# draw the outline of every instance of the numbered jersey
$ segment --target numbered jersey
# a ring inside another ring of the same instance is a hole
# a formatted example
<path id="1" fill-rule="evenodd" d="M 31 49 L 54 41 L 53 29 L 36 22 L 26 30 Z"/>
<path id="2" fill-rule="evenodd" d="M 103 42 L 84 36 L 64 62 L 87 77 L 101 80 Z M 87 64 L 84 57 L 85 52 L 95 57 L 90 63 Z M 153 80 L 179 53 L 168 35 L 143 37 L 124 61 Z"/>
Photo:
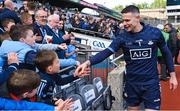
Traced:
<path id="1" fill-rule="evenodd" d="M 143 26 L 143 30 L 137 33 L 129 33 L 125 31 L 125 32 L 121 34 L 113 41 L 109 47 L 110 50 L 114 52 L 115 52 L 121 48 L 123 49 L 124 57 L 124 58 L 126 62 L 126 77 L 127 81 L 139 83 L 137 82 L 144 82 L 149 83 L 156 82 L 160 81 L 158 79 L 157 60 L 157 51 L 158 47 L 161 47 L 162 48 L 167 46 L 162 35 L 160 30 L 159 29 L 148 26 Z"/>

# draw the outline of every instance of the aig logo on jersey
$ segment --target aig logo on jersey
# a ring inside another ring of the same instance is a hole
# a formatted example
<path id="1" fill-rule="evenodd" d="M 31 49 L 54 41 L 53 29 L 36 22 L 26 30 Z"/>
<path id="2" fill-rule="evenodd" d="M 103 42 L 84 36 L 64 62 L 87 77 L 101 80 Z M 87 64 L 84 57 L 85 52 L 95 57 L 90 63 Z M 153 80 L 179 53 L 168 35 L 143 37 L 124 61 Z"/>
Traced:
<path id="1" fill-rule="evenodd" d="M 146 48 L 142 49 L 131 49 L 130 51 L 130 55 L 132 60 L 145 59 L 151 58 L 151 54 L 152 50 L 151 48 Z"/>

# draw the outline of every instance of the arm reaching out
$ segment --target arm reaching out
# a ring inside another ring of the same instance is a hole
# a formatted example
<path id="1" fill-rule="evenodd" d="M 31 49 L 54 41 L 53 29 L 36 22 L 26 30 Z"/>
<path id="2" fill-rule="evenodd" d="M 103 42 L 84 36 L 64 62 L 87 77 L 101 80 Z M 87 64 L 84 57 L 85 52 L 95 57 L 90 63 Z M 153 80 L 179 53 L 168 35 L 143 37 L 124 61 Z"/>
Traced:
<path id="1" fill-rule="evenodd" d="M 88 59 L 87 61 L 80 65 L 79 65 L 75 71 L 75 75 L 81 77 L 82 76 L 89 75 L 90 71 L 90 62 Z"/>
<path id="2" fill-rule="evenodd" d="M 67 99 L 64 101 L 61 99 L 60 99 L 54 103 L 56 104 L 54 105 L 58 105 L 55 107 L 55 111 L 71 111 L 72 105 L 73 104 L 72 99 Z"/>

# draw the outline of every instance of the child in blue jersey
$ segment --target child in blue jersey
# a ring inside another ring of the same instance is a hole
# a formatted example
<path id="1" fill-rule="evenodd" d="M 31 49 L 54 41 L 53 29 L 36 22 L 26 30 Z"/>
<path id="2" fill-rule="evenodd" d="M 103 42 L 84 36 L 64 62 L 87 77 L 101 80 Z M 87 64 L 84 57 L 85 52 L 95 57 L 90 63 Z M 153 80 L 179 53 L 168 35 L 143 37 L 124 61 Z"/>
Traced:
<path id="1" fill-rule="evenodd" d="M 59 60 L 57 55 L 56 52 L 52 51 L 44 50 L 38 53 L 34 60 L 34 62 L 39 71 L 40 72 L 38 72 L 41 78 L 41 82 L 39 87 L 38 90 L 38 95 L 41 99 L 42 100 L 47 103 L 51 103 L 54 98 L 53 97 L 53 92 L 56 84 L 57 85 L 64 85 L 71 82 L 76 79 L 77 79 L 76 75 L 71 75 L 65 78 L 62 78 L 58 73 L 60 69 Z"/>
<path id="2" fill-rule="evenodd" d="M 80 50 L 74 46 L 77 44 L 75 38 L 76 37 L 71 37 L 70 42 L 71 43 L 67 46 L 67 50 L 65 50 L 66 54 L 65 52 L 65 57 L 69 59 L 70 58 L 76 60 L 77 60 L 77 52 Z"/>
<path id="3" fill-rule="evenodd" d="M 121 13 L 123 17 L 123 23 L 125 30 L 116 37 L 107 49 L 104 50 L 94 56 L 82 64 L 76 69 L 75 74 L 79 75 L 83 75 L 84 69 L 92 65 L 99 63 L 112 54 L 122 48 L 124 54 L 124 58 L 126 63 L 126 72 L 125 76 L 126 79 L 125 84 L 124 95 L 128 106 L 128 110 L 140 110 L 140 103 L 143 102 L 146 110 L 160 110 L 160 90 L 158 74 L 157 65 L 157 50 L 159 47 L 161 51 L 166 60 L 167 65 L 171 76 L 170 79 L 170 89 L 174 90 L 177 88 L 178 84 L 174 70 L 173 62 L 171 54 L 160 30 L 156 28 L 144 24 L 140 22 L 140 15 L 139 10 L 135 5 L 130 5 L 123 9 Z"/>
<path id="4" fill-rule="evenodd" d="M 17 26 L 12 27 L 10 31 L 10 35 L 13 41 L 9 40 L 4 40 L 0 48 L 0 56 L 6 63 L 7 53 L 11 52 L 15 52 L 17 53 L 20 65 L 21 66 L 28 66 L 27 64 L 31 64 L 32 61 L 34 56 L 36 55 L 37 51 L 45 49 L 50 50 L 63 50 L 67 48 L 68 47 L 60 45 L 54 44 L 39 44 L 35 43 L 35 41 L 36 35 L 34 35 L 31 27 L 29 26 L 19 25 L 15 25 Z M 28 65 L 32 68 L 27 68 L 29 69 L 33 69 L 33 67 L 33 66 Z M 22 64 L 24 65 L 21 65 Z"/>

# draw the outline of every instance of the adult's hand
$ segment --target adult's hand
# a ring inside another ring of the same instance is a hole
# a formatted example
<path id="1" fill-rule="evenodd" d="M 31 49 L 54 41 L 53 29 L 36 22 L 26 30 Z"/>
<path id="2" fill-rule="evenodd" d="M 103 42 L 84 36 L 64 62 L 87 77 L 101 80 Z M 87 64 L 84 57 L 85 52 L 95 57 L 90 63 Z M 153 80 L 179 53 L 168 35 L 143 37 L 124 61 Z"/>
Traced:
<path id="1" fill-rule="evenodd" d="M 79 65 L 75 71 L 75 76 L 79 76 L 80 77 L 84 75 L 89 75 L 90 71 L 90 62 L 88 59 L 87 61 L 80 65 Z"/>
<path id="2" fill-rule="evenodd" d="M 170 90 L 174 90 L 173 91 L 178 87 L 178 82 L 176 77 L 176 73 L 175 72 L 171 72 L 170 75 L 171 76 L 169 82 L 170 86 Z"/>

